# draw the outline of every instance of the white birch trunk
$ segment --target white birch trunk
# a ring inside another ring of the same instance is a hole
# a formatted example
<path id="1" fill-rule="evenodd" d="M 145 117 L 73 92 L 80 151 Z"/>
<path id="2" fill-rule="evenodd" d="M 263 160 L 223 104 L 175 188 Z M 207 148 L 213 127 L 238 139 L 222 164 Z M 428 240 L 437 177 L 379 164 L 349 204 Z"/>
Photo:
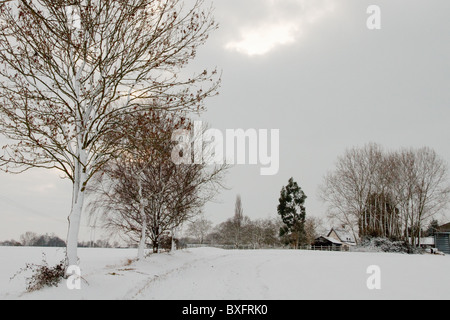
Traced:
<path id="1" fill-rule="evenodd" d="M 145 216 L 143 216 L 143 220 L 141 236 L 140 242 L 138 250 L 138 260 L 142 260 L 145 258 L 146 240 L 146 233 L 147 225 Z"/>
<path id="2" fill-rule="evenodd" d="M 87 182 L 87 168 L 86 168 L 88 156 L 87 151 L 83 149 L 84 122 L 83 116 L 87 119 L 83 113 L 76 112 L 75 118 L 77 127 L 77 142 L 76 146 L 77 150 L 77 156 L 74 160 L 74 180 L 72 205 L 71 212 L 68 219 L 69 223 L 66 250 L 66 258 L 68 266 L 74 266 L 78 265 L 78 257 L 77 253 L 78 245 L 78 240 L 83 209 L 84 205 L 86 184 Z M 80 90 L 80 79 L 86 62 L 85 60 L 83 66 L 74 72 L 72 81 L 77 101 L 81 101 Z M 69 53 L 70 64 L 72 67 L 76 65 L 73 58 L 73 53 Z M 75 111 L 78 106 L 74 106 Z"/>
<path id="3" fill-rule="evenodd" d="M 80 229 L 83 207 L 84 208 L 86 180 L 87 175 L 84 168 L 80 162 L 84 162 L 87 156 L 85 150 L 80 150 L 80 161 L 76 161 L 75 166 L 75 179 L 73 187 L 73 195 L 71 212 L 68 218 L 69 223 L 66 250 L 66 258 L 68 266 L 74 266 L 78 265 L 78 257 L 77 253 L 78 245 L 78 238 Z"/>
<path id="4" fill-rule="evenodd" d="M 77 193 L 77 200 L 74 205 L 71 211 L 69 218 L 69 224 L 67 242 L 67 251 L 66 253 L 68 266 L 74 266 L 78 265 L 78 257 L 77 253 L 78 243 L 78 239 L 81 221 L 82 214 L 82 210 L 84 203 L 84 198 L 85 194 L 80 189 Z"/>
<path id="5" fill-rule="evenodd" d="M 173 229 L 172 232 L 172 238 L 171 251 L 174 252 L 178 249 L 177 248 L 175 238 L 177 233 L 176 229 Z"/>

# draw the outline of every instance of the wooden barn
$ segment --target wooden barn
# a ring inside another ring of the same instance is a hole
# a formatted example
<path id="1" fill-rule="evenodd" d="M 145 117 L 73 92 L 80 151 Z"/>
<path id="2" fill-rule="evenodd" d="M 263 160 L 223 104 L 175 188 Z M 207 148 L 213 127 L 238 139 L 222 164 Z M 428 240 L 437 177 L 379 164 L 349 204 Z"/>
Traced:
<path id="1" fill-rule="evenodd" d="M 333 238 L 321 236 L 314 241 L 313 246 L 320 247 L 336 247 L 340 248 L 342 245 L 342 243 L 341 242 L 336 240 Z"/>

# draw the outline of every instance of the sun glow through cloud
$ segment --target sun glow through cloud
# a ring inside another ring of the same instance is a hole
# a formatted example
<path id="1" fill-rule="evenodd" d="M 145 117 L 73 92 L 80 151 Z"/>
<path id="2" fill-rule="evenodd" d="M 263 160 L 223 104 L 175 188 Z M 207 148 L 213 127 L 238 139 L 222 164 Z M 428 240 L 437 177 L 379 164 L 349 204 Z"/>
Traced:
<path id="1" fill-rule="evenodd" d="M 268 16 L 261 17 L 261 22 L 258 21 L 250 26 L 245 24 L 238 28 L 240 39 L 230 41 L 224 46 L 228 50 L 234 51 L 251 56 L 263 55 L 268 53 L 278 47 L 293 44 L 300 38 L 306 34 L 309 28 L 321 20 L 335 9 L 335 5 L 329 0 L 267 0 L 262 2 L 262 5 L 267 7 Z"/>

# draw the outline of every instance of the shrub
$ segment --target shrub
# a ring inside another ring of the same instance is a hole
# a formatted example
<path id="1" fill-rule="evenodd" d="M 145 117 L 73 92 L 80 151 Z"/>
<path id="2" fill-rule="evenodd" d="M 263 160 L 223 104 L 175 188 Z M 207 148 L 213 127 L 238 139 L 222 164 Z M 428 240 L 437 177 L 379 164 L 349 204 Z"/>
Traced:
<path id="1" fill-rule="evenodd" d="M 356 250 L 357 251 L 370 251 L 379 252 L 394 253 L 417 254 L 423 254 L 423 249 L 413 247 L 412 245 L 405 241 L 395 241 L 385 238 L 380 238 L 366 238 Z"/>
<path id="2" fill-rule="evenodd" d="M 43 254 L 43 259 L 41 264 L 25 264 L 27 265 L 18 272 L 10 279 L 14 279 L 18 275 L 25 272 L 31 272 L 31 276 L 26 278 L 26 291 L 29 292 L 39 291 L 45 287 L 57 287 L 61 281 L 61 280 L 65 278 L 65 260 L 61 261 L 60 263 L 53 267 L 49 266 L 46 261 L 45 254 Z"/>

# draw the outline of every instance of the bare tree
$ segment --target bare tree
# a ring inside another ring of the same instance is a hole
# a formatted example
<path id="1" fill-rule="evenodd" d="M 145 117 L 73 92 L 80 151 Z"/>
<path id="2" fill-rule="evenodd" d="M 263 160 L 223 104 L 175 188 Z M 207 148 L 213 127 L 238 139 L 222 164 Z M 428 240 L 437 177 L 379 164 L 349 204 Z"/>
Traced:
<path id="1" fill-rule="evenodd" d="M 250 220 L 246 223 L 243 230 L 245 243 L 252 245 L 254 249 L 260 249 L 266 247 L 274 247 L 280 245 L 279 236 L 280 225 L 278 225 L 274 219 L 259 219 L 254 221 Z"/>
<path id="2" fill-rule="evenodd" d="M 430 221 L 447 206 L 450 193 L 448 181 L 448 166 L 431 148 L 413 149 L 404 149 L 398 152 L 386 152 L 378 145 L 370 144 L 361 149 L 355 148 L 347 152 L 344 156 L 339 158 L 335 171 L 327 175 L 321 188 L 321 196 L 329 205 L 329 217 L 352 228 L 354 235 L 359 234 L 360 237 L 373 236 L 410 240 L 413 245 L 419 245 L 423 226 Z"/>
<path id="3" fill-rule="evenodd" d="M 20 243 L 24 246 L 33 246 L 36 241 L 36 238 L 37 240 L 39 236 L 36 233 L 32 232 L 26 232 L 26 233 L 20 236 Z"/>
<path id="4" fill-rule="evenodd" d="M 329 218 L 341 225 L 345 225 L 350 228 L 355 238 L 357 238 L 360 219 L 366 220 L 366 202 L 368 195 L 373 192 L 373 183 L 376 172 L 380 172 L 379 165 L 382 158 L 382 151 L 380 146 L 374 144 L 370 144 L 361 149 L 355 148 L 346 151 L 344 155 L 338 159 L 335 170 L 331 173 L 327 174 L 320 189 L 320 196 L 325 202 L 329 204 L 328 211 Z"/>
<path id="5" fill-rule="evenodd" d="M 234 243 L 236 247 L 237 249 L 241 243 L 241 236 L 244 220 L 244 213 L 242 204 L 242 200 L 240 195 L 237 195 L 235 204 L 235 208 L 233 220 L 234 232 Z"/>
<path id="6" fill-rule="evenodd" d="M 20 172 L 33 168 L 59 169 L 73 184 L 72 206 L 69 221 L 67 245 L 67 264 L 77 265 L 77 241 L 84 203 L 86 187 L 93 176 L 119 151 L 104 139 L 106 134 L 111 134 L 124 114 L 154 107 L 154 101 L 163 102 L 162 107 L 166 110 L 202 110 L 204 98 L 215 94 L 219 81 L 213 72 L 204 71 L 185 79 L 180 76 L 180 71 L 196 54 L 196 49 L 207 40 L 209 33 L 217 27 L 212 18 L 211 10 L 204 10 L 203 0 L 193 0 L 188 7 L 183 0 L 136 0 L 124 1 L 102 0 L 84 0 L 70 1 L 38 0 L 30 1 L 21 0 L 0 3 L 0 132 L 11 141 L 4 148 L 4 154 L 0 157 L 2 168 L 6 171 Z"/>
<path id="7" fill-rule="evenodd" d="M 165 233 L 170 232 L 179 227 L 188 220 L 197 216 L 206 202 L 212 199 L 222 186 L 221 182 L 227 166 L 221 166 L 209 167 L 203 164 L 191 165 L 177 165 L 171 157 L 176 142 L 171 139 L 174 132 L 181 129 L 189 129 L 193 125 L 187 119 L 158 111 L 135 115 L 123 123 L 123 127 L 130 127 L 124 130 L 124 140 L 126 152 L 99 171 L 92 189 L 93 200 L 90 205 L 93 213 L 101 214 L 106 227 L 116 232 L 122 233 L 134 242 L 139 242 L 138 258 L 143 259 L 147 238 L 151 240 L 154 252 L 158 252 L 160 239 Z"/>
<path id="8" fill-rule="evenodd" d="M 437 155 L 435 151 L 429 148 L 422 148 L 417 150 L 409 149 L 404 149 L 398 153 L 397 158 L 399 163 L 396 184 L 404 228 L 405 238 L 412 238 L 412 245 L 420 245 L 420 240 L 422 236 L 422 229 L 425 225 L 433 220 L 448 204 L 450 193 L 450 186 L 448 182 L 448 165 Z"/>
<path id="9" fill-rule="evenodd" d="M 250 246 L 255 249 L 259 249 L 265 247 L 276 247 L 282 245 L 279 236 L 279 231 L 282 223 L 275 219 L 267 219 L 251 220 L 249 217 L 245 216 L 242 220 L 239 246 Z M 224 245 L 228 245 L 236 247 L 236 230 L 234 218 L 231 218 L 215 227 L 208 237 L 209 238 L 214 240 L 214 242 Z"/>
<path id="10" fill-rule="evenodd" d="M 323 223 L 322 219 L 321 219 L 317 217 L 307 217 L 305 221 L 305 231 L 306 243 L 311 244 L 321 235 L 322 235 L 324 230 Z"/>
<path id="11" fill-rule="evenodd" d="M 213 223 L 209 220 L 204 217 L 205 216 L 200 216 L 198 219 L 190 223 L 187 230 L 187 234 L 190 236 L 194 237 L 199 243 L 200 244 L 204 244 L 204 242 L 206 238 L 213 228 Z"/>

